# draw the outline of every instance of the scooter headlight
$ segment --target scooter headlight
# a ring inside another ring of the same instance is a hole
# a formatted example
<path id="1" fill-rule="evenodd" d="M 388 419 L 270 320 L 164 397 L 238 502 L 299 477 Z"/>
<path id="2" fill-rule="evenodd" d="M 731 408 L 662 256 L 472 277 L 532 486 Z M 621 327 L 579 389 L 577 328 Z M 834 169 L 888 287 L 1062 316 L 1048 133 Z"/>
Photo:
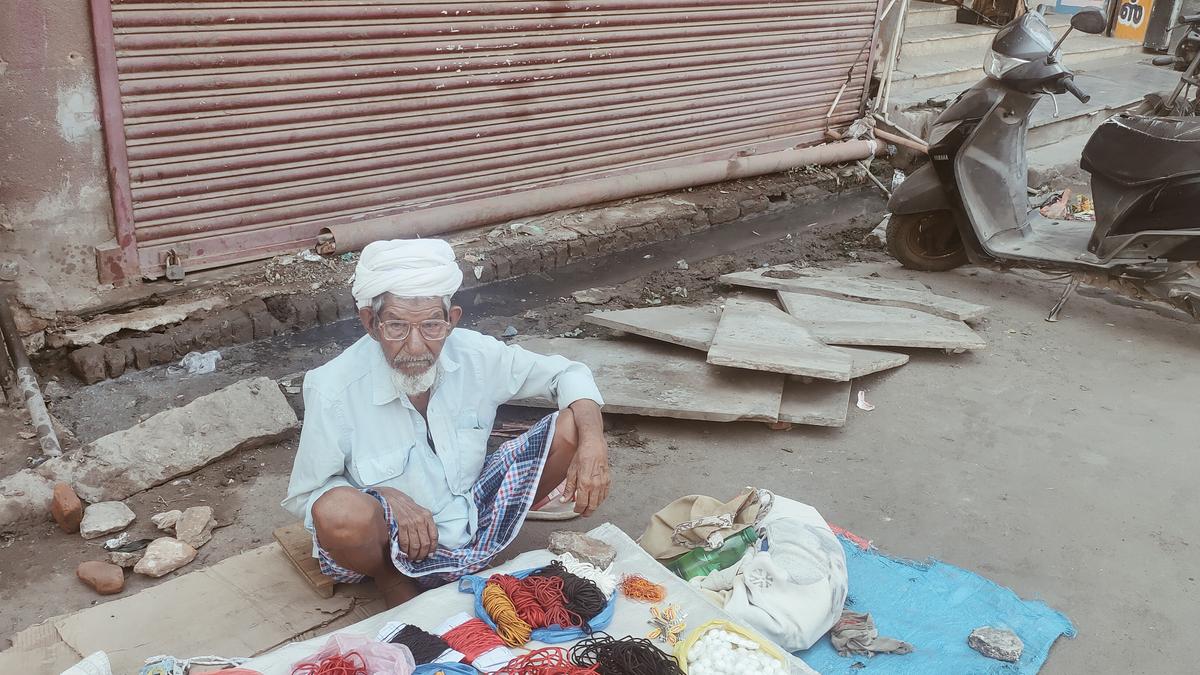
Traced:
<path id="1" fill-rule="evenodd" d="M 1001 55 L 992 50 L 988 50 L 986 54 L 983 66 L 985 72 L 988 77 L 998 80 L 1002 78 L 1005 74 L 1016 68 L 1030 62 L 1023 59 Z"/>

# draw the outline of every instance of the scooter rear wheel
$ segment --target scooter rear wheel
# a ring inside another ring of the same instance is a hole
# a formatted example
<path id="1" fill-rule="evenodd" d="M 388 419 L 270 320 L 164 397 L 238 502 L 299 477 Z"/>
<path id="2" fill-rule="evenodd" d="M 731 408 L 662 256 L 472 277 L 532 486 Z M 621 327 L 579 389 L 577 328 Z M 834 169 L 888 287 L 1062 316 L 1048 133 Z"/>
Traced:
<path id="1" fill-rule="evenodd" d="M 968 260 L 966 251 L 951 214 L 945 211 L 932 211 L 916 214 L 892 214 L 886 232 L 887 249 L 904 267 L 920 271 L 946 271 L 966 264 Z"/>

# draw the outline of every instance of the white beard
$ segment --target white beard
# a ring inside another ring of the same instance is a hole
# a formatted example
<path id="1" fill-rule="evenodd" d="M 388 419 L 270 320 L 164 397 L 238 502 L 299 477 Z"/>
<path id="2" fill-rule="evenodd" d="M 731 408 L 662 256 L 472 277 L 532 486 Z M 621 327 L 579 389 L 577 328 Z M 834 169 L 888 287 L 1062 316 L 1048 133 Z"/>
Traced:
<path id="1" fill-rule="evenodd" d="M 391 378 L 398 392 L 410 396 L 420 395 L 430 390 L 437 381 L 441 366 L 436 362 L 432 366 L 420 373 L 415 375 L 406 374 L 396 369 L 391 369 Z"/>

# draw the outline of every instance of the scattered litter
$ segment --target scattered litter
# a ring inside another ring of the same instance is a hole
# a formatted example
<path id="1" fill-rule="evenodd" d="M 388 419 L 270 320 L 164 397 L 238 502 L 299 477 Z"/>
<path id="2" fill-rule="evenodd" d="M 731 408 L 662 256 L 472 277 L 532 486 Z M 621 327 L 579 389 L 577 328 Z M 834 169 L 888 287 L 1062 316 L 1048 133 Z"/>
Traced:
<path id="1" fill-rule="evenodd" d="M 675 286 L 670 295 L 684 298 L 688 298 L 688 292 L 686 288 L 679 286 Z"/>
<path id="2" fill-rule="evenodd" d="M 185 372 L 189 375 L 198 375 L 212 373 L 217 369 L 217 363 L 222 357 L 219 351 L 214 350 L 207 352 L 190 352 L 184 356 L 177 366 L 169 366 L 167 370 L 170 374 L 175 375 Z"/>
<path id="3" fill-rule="evenodd" d="M 1042 216 L 1052 220 L 1062 220 L 1067 218 L 1069 214 L 1069 203 L 1071 192 L 1069 188 L 1062 192 L 1053 194 L 1043 202 L 1039 209 Z"/>
<path id="4" fill-rule="evenodd" d="M 754 230 L 750 230 L 752 231 L 750 232 L 756 236 L 760 236 L 762 235 L 758 232 Z"/>
<path id="5" fill-rule="evenodd" d="M 508 325 L 504 330 L 501 337 L 506 339 L 510 339 L 518 335 L 518 330 L 514 326 Z"/>
<path id="6" fill-rule="evenodd" d="M 647 254 L 643 256 L 643 259 L 651 259 L 653 256 L 651 254 Z"/>
<path id="7" fill-rule="evenodd" d="M 898 169 L 894 171 L 891 182 L 891 189 L 894 193 L 903 183 L 907 177 L 903 171 Z"/>
<path id="8" fill-rule="evenodd" d="M 322 286 L 322 282 L 315 282 L 309 285 L 312 290 L 317 290 Z"/>
<path id="9" fill-rule="evenodd" d="M 572 338 L 580 336 L 583 333 L 582 328 L 577 327 L 576 329 L 558 335 L 557 337 L 564 338 Z"/>
<path id="10" fill-rule="evenodd" d="M 890 221 L 891 214 L 887 214 L 872 231 L 865 236 L 862 243 L 868 245 L 882 246 L 886 244 L 886 233 L 888 225 Z"/>
<path id="11" fill-rule="evenodd" d="M 102 546 L 106 551 L 113 551 L 129 543 L 130 538 L 128 532 L 122 532 L 119 536 L 106 540 Z"/>
<path id="12" fill-rule="evenodd" d="M 310 249 L 306 249 L 298 254 L 301 259 L 307 262 L 320 262 L 324 259 L 318 254 Z"/>
<path id="13" fill-rule="evenodd" d="M 681 259 L 675 262 L 675 268 L 681 270 L 689 270 L 689 265 L 685 259 Z"/>
<path id="14" fill-rule="evenodd" d="M 346 252 L 339 257 L 342 262 L 351 262 L 355 260 L 358 255 L 354 252 Z"/>
<path id="15" fill-rule="evenodd" d="M 147 538 L 134 540 L 117 547 L 110 549 L 106 549 L 116 553 L 133 553 L 144 550 L 154 540 Z"/>
<path id="16" fill-rule="evenodd" d="M 868 412 L 874 410 L 876 406 L 866 401 L 866 390 L 859 390 L 857 396 L 857 401 L 856 405 L 858 408 Z"/>
<path id="17" fill-rule="evenodd" d="M 510 231 L 517 234 L 522 234 L 534 236 L 545 234 L 545 230 L 542 227 L 525 223 L 512 223 L 509 227 Z"/>
<path id="18" fill-rule="evenodd" d="M 295 262 L 295 257 L 291 255 L 283 255 L 275 259 L 276 263 L 281 266 L 289 266 Z"/>
<path id="19" fill-rule="evenodd" d="M 61 675 L 112 675 L 110 662 L 104 651 L 97 651 L 64 671 Z"/>
<path id="20" fill-rule="evenodd" d="M 891 638 L 879 636 L 873 620 L 870 614 L 854 612 L 846 610 L 831 630 L 830 635 L 831 642 L 839 654 L 844 657 L 850 654 L 869 656 L 879 653 L 888 653 L 900 655 L 912 653 L 913 649 L 911 644 Z"/>
<path id="21" fill-rule="evenodd" d="M 473 267 L 473 271 L 474 275 L 477 280 L 481 278 L 482 272 L 484 271 L 484 267 L 478 265 Z"/>
<path id="22" fill-rule="evenodd" d="M 525 311 L 522 315 L 522 318 L 529 320 L 534 320 L 540 317 L 540 313 L 535 310 L 530 309 Z"/>

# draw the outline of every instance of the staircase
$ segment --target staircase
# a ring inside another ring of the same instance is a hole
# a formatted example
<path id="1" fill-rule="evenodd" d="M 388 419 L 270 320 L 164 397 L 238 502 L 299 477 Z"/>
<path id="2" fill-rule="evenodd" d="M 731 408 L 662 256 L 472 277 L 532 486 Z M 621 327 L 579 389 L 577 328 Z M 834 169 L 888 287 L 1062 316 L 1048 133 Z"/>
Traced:
<path id="1" fill-rule="evenodd" d="M 1140 44 L 1075 32 L 1062 44 L 1063 62 L 1076 73 L 1076 83 L 1093 98 L 1085 105 L 1069 95 L 1057 96 L 1058 114 L 1049 95 L 1035 109 L 1027 143 L 1031 168 L 1052 176 L 1077 166 L 1082 148 L 1093 129 L 1110 116 L 1136 104 L 1150 91 L 1172 89 L 1179 78 L 1170 68 L 1150 66 Z M 890 119 L 923 137 L 933 119 L 963 90 L 985 76 L 982 69 L 983 57 L 998 29 L 957 23 L 955 6 L 912 0 L 889 101 Z M 1055 33 L 1061 35 L 1069 26 L 1069 16 L 1051 15 L 1046 19 Z"/>

